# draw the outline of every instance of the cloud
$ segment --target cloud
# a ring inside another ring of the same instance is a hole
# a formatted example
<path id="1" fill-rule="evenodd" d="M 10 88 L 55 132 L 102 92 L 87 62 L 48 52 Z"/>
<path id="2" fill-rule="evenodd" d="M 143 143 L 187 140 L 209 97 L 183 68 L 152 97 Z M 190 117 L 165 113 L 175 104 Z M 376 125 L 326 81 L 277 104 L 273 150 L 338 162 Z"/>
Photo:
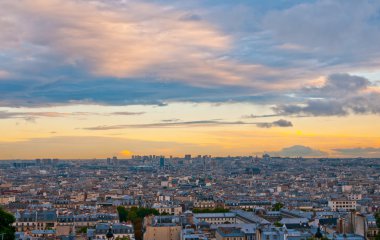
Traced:
<path id="1" fill-rule="evenodd" d="M 144 112 L 113 112 L 110 114 L 115 115 L 122 115 L 126 116 L 137 115 L 142 115 L 146 113 Z"/>
<path id="2" fill-rule="evenodd" d="M 201 21 L 202 19 L 200 15 L 187 13 L 188 14 L 185 14 L 179 18 L 182 21 Z"/>
<path id="3" fill-rule="evenodd" d="M 337 1 L 331 0 L 321 0 L 323 1 L 309 2 L 295 5 L 289 8 L 271 11 L 263 18 L 263 26 L 272 34 L 273 40 L 278 42 L 279 45 L 284 44 L 298 46 L 305 51 L 305 55 L 311 54 L 317 68 L 322 67 L 330 67 L 336 65 L 343 65 L 355 67 L 355 65 L 364 63 L 369 64 L 376 63 L 379 59 L 379 54 L 375 47 L 380 37 L 380 30 L 378 27 L 378 13 L 380 9 L 380 3 L 376 1 L 369 1 L 341 0 Z"/>
<path id="4" fill-rule="evenodd" d="M 353 157 L 371 157 L 380 158 L 380 148 L 368 147 L 364 148 L 360 147 L 356 148 L 341 148 L 331 149 L 334 151 L 339 153 L 340 154 Z"/>
<path id="5" fill-rule="evenodd" d="M 102 115 L 121 115 L 126 116 L 141 115 L 145 113 L 143 112 L 115 112 L 107 113 L 85 112 L 16 112 L 4 111 L 0 111 L 0 119 L 10 119 L 19 118 L 27 120 L 34 120 L 41 117 L 56 118 L 62 117 L 81 116 Z"/>
<path id="6" fill-rule="evenodd" d="M 170 122 L 177 122 L 181 120 L 179 119 L 174 118 L 172 119 L 165 119 L 160 121 L 165 122 L 167 123 Z"/>
<path id="7" fill-rule="evenodd" d="M 253 122 L 233 121 L 209 120 L 187 121 L 180 121 L 177 119 L 170 119 L 168 120 L 164 120 L 158 123 L 135 124 L 113 125 L 104 125 L 92 127 L 87 127 L 82 129 L 89 130 L 109 130 L 129 128 L 158 128 L 177 127 L 181 128 L 186 127 L 201 127 L 205 126 L 210 127 L 215 126 L 238 125 L 255 125 L 261 128 L 284 127 L 291 127 L 293 126 L 291 122 L 282 119 L 269 123 L 262 122 L 258 123 Z"/>
<path id="8" fill-rule="evenodd" d="M 271 114 L 259 115 L 251 114 L 249 115 L 243 115 L 242 118 L 248 119 L 253 118 L 251 119 L 257 118 L 261 118 L 276 117 L 281 115 L 275 114 Z"/>
<path id="9" fill-rule="evenodd" d="M 94 78 L 90 80 L 81 80 L 63 79 L 47 83 L 43 83 L 26 80 L 2 80 L 0 86 L 0 106 L 18 107 L 21 106 L 30 107 L 64 105 L 85 104 L 118 105 L 154 105 L 163 106 L 171 102 L 208 102 L 215 103 L 238 102 L 254 102 L 258 104 L 273 103 L 280 101 L 284 102 L 288 97 L 272 92 L 256 92 L 251 89 L 239 86 L 221 86 L 205 87 L 188 85 L 184 83 L 164 82 L 155 82 L 147 79 L 127 80 L 128 79 L 120 80 L 110 78 L 102 79 Z"/>
<path id="10" fill-rule="evenodd" d="M 0 68 L 0 79 L 10 78 L 8 77 L 10 77 L 10 73 L 8 71 L 2 70 Z"/>
<path id="11" fill-rule="evenodd" d="M 380 102 L 380 93 L 377 91 L 378 87 L 365 78 L 346 74 L 333 74 L 328 77 L 322 86 L 316 86 L 304 88 L 297 92 L 295 96 L 308 99 L 304 102 L 291 104 L 278 105 L 272 108 L 276 114 L 283 115 L 293 115 L 300 116 L 304 115 L 309 116 L 344 116 L 350 114 L 380 114 L 380 105 L 377 103 Z"/>
<path id="12" fill-rule="evenodd" d="M 136 124 L 114 125 L 107 125 L 92 127 L 83 128 L 83 129 L 88 130 L 111 130 L 115 129 L 134 128 L 155 128 L 176 127 L 196 127 L 209 126 L 209 127 L 213 126 L 234 125 L 246 125 L 251 123 L 247 123 L 240 121 L 231 122 L 215 120 L 200 120 L 198 121 L 185 121 L 181 122 L 177 121 L 165 122 L 154 123 L 140 124 Z"/>
<path id="13" fill-rule="evenodd" d="M 318 157 L 327 156 L 327 153 L 307 146 L 297 145 L 295 145 L 290 147 L 284 148 L 281 150 L 277 152 L 272 152 L 270 153 L 271 155 L 287 157 Z"/>
<path id="14" fill-rule="evenodd" d="M 252 2 L 243 0 L 210 2 L 206 1 L 155 1 L 133 0 L 128 1 L 76 0 L 27 0 L 19 1 L 5 0 L 0 3 L 0 106 L 49 106 L 93 103 L 108 105 L 147 104 L 163 105 L 173 102 L 252 102 L 259 104 L 293 103 L 289 94 L 319 77 L 336 72 L 351 72 L 357 69 L 366 71 L 376 69 L 380 60 L 376 47 L 380 34 L 377 15 L 379 4 L 373 1 L 359 4 L 355 1 L 322 1 L 306 3 L 301 1 L 279 2 Z M 345 114 L 333 108 L 333 114 Z M 357 111 L 367 111 L 356 106 Z"/>
<path id="15" fill-rule="evenodd" d="M 48 67 L 57 68 L 53 64 L 52 59 L 58 61 L 63 65 L 75 68 L 85 69 L 95 76 L 100 77 L 114 77 L 120 79 L 128 78 L 133 79 L 148 78 L 158 81 L 175 81 L 184 82 L 194 85 L 209 86 L 213 84 L 237 84 L 241 85 L 246 82 L 246 76 L 251 73 L 265 74 L 266 67 L 260 64 L 244 64 L 234 60 L 224 60 L 220 58 L 231 50 L 231 37 L 225 34 L 209 23 L 202 21 L 194 14 L 189 14 L 183 10 L 146 1 L 131 1 L 123 3 L 115 1 L 31 0 L 21 1 L 6 1 L 1 3 L 0 9 L 8 9 L 1 12 L 0 27 L 9 28 L 9 31 L 2 31 L 0 41 L 3 45 L 0 51 L 9 52 L 10 59 L 25 71 L 36 74 L 35 69 L 28 69 L 28 65 L 32 65 L 36 68 L 41 70 Z"/>
<path id="16" fill-rule="evenodd" d="M 82 114 L 80 113 L 76 113 L 68 114 L 70 113 L 51 112 L 16 112 L 0 111 L 0 119 L 22 118 L 27 119 L 28 119 L 40 117 L 63 117 L 76 114 Z"/>
<path id="17" fill-rule="evenodd" d="M 266 42 L 266 37 L 255 26 L 256 32 L 247 32 L 246 20 L 254 18 L 251 11 L 246 10 L 244 1 L 236 6 L 230 3 L 221 1 L 216 7 L 199 1 L 193 4 L 173 1 L 132 1 L 36 0 L 10 1 L 0 1 L 0 69 L 12 75 L 12 80 L 4 75 L 0 87 L 0 106 L 36 106 L 90 103 L 113 105 L 140 104 L 164 104 L 169 101 L 217 102 L 236 101 L 253 101 L 265 94 L 266 99 L 279 97 L 278 90 L 297 87 L 307 74 L 298 74 L 302 72 L 271 65 L 262 59 L 246 59 L 246 56 L 261 56 L 267 53 L 256 54 L 255 49 L 272 48 Z M 257 41 L 253 43 L 244 39 L 251 39 L 253 34 Z M 245 33 L 234 35 L 236 28 L 243 28 L 238 33 Z M 221 20 L 219 14 L 223 14 L 226 18 Z M 211 6 L 216 12 L 207 10 Z M 226 14 L 226 10 L 230 8 L 231 12 Z"/>
<path id="18" fill-rule="evenodd" d="M 304 115 L 311 116 L 343 116 L 348 114 L 347 110 L 345 109 L 343 105 L 340 101 L 330 100 L 311 100 L 303 104 L 297 104 L 281 105 L 273 108 L 275 112 L 281 115 L 295 115 L 300 116 Z"/>
<path id="19" fill-rule="evenodd" d="M 369 80 L 363 77 L 353 75 L 345 74 L 332 74 L 326 79 L 325 83 L 321 86 L 313 86 L 304 88 L 303 90 L 308 96 L 313 97 L 330 97 L 343 98 L 349 95 L 357 94 L 362 92 L 366 90 L 373 85 Z"/>
<path id="20" fill-rule="evenodd" d="M 257 127 L 264 128 L 281 127 L 291 127 L 293 126 L 292 122 L 282 119 L 269 123 L 256 123 Z"/>

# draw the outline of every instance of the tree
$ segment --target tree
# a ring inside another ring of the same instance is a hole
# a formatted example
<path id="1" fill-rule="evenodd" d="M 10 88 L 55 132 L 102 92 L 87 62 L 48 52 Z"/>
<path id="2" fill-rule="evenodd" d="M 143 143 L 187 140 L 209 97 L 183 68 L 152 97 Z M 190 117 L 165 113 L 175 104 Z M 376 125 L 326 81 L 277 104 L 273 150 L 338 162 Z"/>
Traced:
<path id="1" fill-rule="evenodd" d="M 380 213 L 376 213 L 375 215 L 377 227 L 380 228 Z"/>
<path id="2" fill-rule="evenodd" d="M 275 203 L 272 207 L 272 210 L 275 211 L 280 211 L 280 208 L 281 210 L 284 206 L 285 205 L 280 202 Z"/>
<path id="3" fill-rule="evenodd" d="M 83 226 L 85 227 L 81 227 L 78 232 L 79 233 L 87 233 L 87 227 Z"/>
<path id="4" fill-rule="evenodd" d="M 141 218 L 137 219 L 136 218 L 136 222 L 135 220 L 133 227 L 134 225 L 134 231 L 136 240 L 142 240 L 143 238 L 143 219 L 139 219 Z"/>
<path id="5" fill-rule="evenodd" d="M 128 218 L 127 219 L 133 222 L 135 222 L 137 220 L 138 216 L 136 211 L 130 211 L 128 214 Z"/>
<path id="6" fill-rule="evenodd" d="M 284 225 L 280 223 L 281 222 L 276 221 L 274 224 L 275 227 L 281 227 Z"/>
<path id="7" fill-rule="evenodd" d="M 159 213 L 156 209 L 146 208 L 141 208 L 133 207 L 129 209 L 128 209 L 123 206 L 118 206 L 117 209 L 120 221 L 123 222 L 131 221 L 133 224 L 135 236 L 136 240 L 141 240 L 143 236 L 142 227 L 143 218 L 149 215 L 159 215 Z"/>
<path id="8" fill-rule="evenodd" d="M 122 222 L 126 222 L 128 217 L 128 212 L 126 208 L 122 206 L 118 206 L 117 209 L 119 217 L 119 221 Z"/>
<path id="9" fill-rule="evenodd" d="M 15 217 L 11 214 L 5 211 L 0 207 L 0 234 L 4 233 L 4 240 L 11 240 L 15 239 L 15 229 L 12 225 L 15 221 Z"/>

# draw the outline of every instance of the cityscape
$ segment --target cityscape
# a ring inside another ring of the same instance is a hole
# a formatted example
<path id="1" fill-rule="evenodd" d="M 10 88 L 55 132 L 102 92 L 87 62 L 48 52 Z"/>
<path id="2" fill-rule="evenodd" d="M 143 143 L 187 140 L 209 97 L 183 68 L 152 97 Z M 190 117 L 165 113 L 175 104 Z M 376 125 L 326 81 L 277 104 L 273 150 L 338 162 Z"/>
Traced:
<path id="1" fill-rule="evenodd" d="M 289 158 L 271 157 L 267 154 L 262 156 L 229 157 L 195 156 L 188 154 L 183 157 L 145 156 L 134 156 L 130 159 L 119 159 L 115 157 L 96 160 L 75 160 L 41 159 L 26 161 L 3 161 L 0 166 L 0 203 L 4 208 L 15 216 L 15 227 L 17 239 L 108 239 L 107 234 L 110 228 L 115 239 L 181 240 L 230 239 L 248 240 L 268 239 L 272 240 L 289 239 L 347 239 L 351 240 L 368 239 L 375 240 L 379 237 L 380 179 L 380 159 L 340 158 Z"/>
<path id="2" fill-rule="evenodd" d="M 380 0 L 39 0 L 0 0 L 0 240 L 380 240 Z"/>

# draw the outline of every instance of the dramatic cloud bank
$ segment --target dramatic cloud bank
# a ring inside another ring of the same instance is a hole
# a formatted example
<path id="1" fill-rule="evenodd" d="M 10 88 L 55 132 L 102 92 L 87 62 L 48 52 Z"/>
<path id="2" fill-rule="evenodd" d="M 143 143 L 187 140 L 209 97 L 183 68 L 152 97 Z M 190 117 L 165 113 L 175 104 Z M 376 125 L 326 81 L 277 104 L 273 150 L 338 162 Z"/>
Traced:
<path id="1" fill-rule="evenodd" d="M 301 98 L 305 98 L 308 100 L 299 104 L 289 104 L 274 106 L 274 110 L 278 115 L 319 116 L 342 116 L 350 114 L 348 113 L 361 114 L 380 114 L 380 94 L 378 86 L 372 84 L 369 80 L 362 77 L 354 76 L 346 74 L 335 74 L 328 77 L 322 86 L 304 88 L 299 91 L 296 95 Z"/>
<path id="2" fill-rule="evenodd" d="M 378 69 L 380 57 L 376 48 L 380 33 L 377 14 L 380 9 L 380 4 L 372 1 L 332 1 L 328 0 L 306 3 L 297 1 L 271 3 L 256 1 L 179 1 L 59 0 L 25 0 L 15 1 L 8 0 L 0 2 L 0 106 L 44 106 L 86 103 L 96 103 L 108 105 L 153 104 L 161 105 L 170 102 L 250 102 L 266 104 L 291 103 L 297 100 L 289 96 L 303 85 L 309 85 L 322 76 L 328 76 L 336 72 L 371 71 Z M 349 111 L 360 113 L 376 113 L 374 106 L 368 106 L 367 102 L 379 98 L 375 93 L 356 96 L 358 92 L 365 89 L 348 89 L 339 93 L 350 99 L 357 97 L 356 102 L 343 107 L 340 98 L 330 106 L 331 100 L 303 102 L 305 106 L 299 108 L 292 105 L 278 108 L 278 112 L 298 114 L 304 112 L 311 115 L 345 115 Z M 323 89 L 305 92 L 299 97 L 308 98 L 307 93 L 320 99 Z M 329 110 L 319 112 L 329 106 Z"/>

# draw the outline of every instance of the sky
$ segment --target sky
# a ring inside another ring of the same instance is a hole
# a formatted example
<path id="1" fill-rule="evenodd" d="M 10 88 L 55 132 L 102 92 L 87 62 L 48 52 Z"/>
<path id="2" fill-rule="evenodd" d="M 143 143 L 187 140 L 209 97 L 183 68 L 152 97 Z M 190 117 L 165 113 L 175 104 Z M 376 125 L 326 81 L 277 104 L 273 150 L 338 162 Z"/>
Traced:
<path id="1" fill-rule="evenodd" d="M 39 158 L 88 159 L 112 157 L 128 158 L 132 155 L 148 155 L 183 156 L 184 154 L 222 156 L 260 155 L 266 153 L 276 156 L 305 157 L 380 157 L 380 14 L 380 1 L 360 0 L 332 0 L 310 1 L 284 0 L 273 1 L 251 0 L 63 0 L 1 0 L 0 5 L 0 159 L 30 159 Z"/>

